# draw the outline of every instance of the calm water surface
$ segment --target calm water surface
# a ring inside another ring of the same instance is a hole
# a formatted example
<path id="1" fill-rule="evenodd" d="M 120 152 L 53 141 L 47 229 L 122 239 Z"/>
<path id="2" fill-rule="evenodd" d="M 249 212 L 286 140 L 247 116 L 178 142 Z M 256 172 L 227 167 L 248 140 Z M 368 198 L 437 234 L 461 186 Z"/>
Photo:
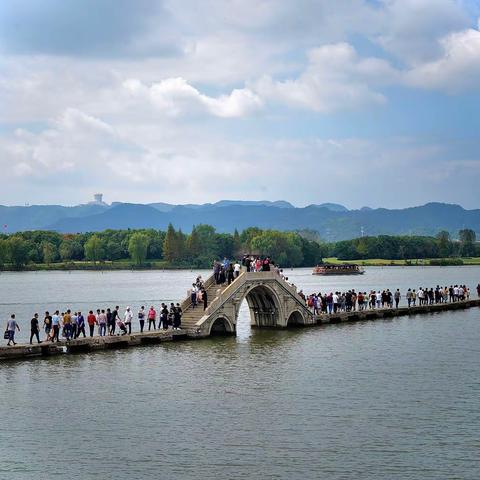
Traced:
<path id="1" fill-rule="evenodd" d="M 247 311 L 243 310 L 238 336 L 109 352 L 0 364 L 0 479 L 170 479 L 228 478 L 309 479 L 479 479 L 480 463 L 480 309 L 290 331 L 249 331 Z M 0 313 L 2 320 L 15 311 L 26 328 L 32 313 L 47 308 L 88 308 L 131 304 L 135 309 L 141 304 L 181 300 L 195 272 L 42 273 L 0 274 Z M 480 278 L 479 267 L 413 268 L 370 268 L 364 277 L 324 278 L 311 276 L 309 270 L 288 271 L 289 278 L 305 290 L 402 288 L 466 282 L 473 291 Z"/>

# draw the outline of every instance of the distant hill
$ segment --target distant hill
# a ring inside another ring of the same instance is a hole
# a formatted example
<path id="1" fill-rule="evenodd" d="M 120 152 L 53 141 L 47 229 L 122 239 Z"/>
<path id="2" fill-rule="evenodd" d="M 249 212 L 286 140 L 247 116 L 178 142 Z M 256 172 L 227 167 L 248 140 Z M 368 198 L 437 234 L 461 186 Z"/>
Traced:
<path id="1" fill-rule="evenodd" d="M 480 210 L 465 210 L 461 206 L 441 203 L 431 203 L 421 206 L 402 209 L 374 209 L 348 210 L 343 206 L 335 204 L 312 205 L 302 208 L 295 208 L 287 202 L 250 202 L 225 200 L 214 204 L 194 205 L 173 205 L 164 203 L 140 204 L 116 203 L 110 206 L 90 204 L 73 207 L 51 206 L 11 207 L 0 206 L 0 224 L 8 226 L 6 232 L 29 230 L 48 229 L 63 232 L 73 232 L 100 231 L 106 229 L 147 228 L 166 229 L 170 222 L 177 228 L 189 233 L 193 225 L 204 223 L 212 225 L 220 232 L 232 232 L 236 228 L 240 230 L 253 226 L 283 230 L 305 230 L 316 231 L 324 240 L 333 241 L 358 237 L 362 231 L 366 235 L 390 234 L 395 235 L 434 235 L 441 230 L 446 230 L 455 235 L 461 228 L 472 228 L 480 238 Z"/>
<path id="2" fill-rule="evenodd" d="M 346 212 L 349 210 L 344 206 L 339 204 L 331 203 L 323 203 L 319 205 L 311 205 L 314 207 L 321 208 L 325 208 L 331 211 L 336 212 Z"/>

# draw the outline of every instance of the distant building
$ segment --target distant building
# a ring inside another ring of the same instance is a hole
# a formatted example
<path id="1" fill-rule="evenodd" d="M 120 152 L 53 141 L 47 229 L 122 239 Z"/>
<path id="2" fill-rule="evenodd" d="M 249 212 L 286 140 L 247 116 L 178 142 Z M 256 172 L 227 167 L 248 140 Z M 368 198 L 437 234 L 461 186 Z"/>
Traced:
<path id="1" fill-rule="evenodd" d="M 90 202 L 87 203 L 90 205 L 106 205 L 106 204 L 103 200 L 103 194 L 101 193 L 97 193 L 95 194 L 94 195 L 94 200 Z"/>

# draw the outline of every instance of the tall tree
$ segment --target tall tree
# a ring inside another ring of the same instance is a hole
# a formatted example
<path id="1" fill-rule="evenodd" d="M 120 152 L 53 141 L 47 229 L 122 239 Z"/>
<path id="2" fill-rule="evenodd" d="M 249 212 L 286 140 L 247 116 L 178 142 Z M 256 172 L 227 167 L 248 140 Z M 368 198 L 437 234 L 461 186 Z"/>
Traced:
<path id="1" fill-rule="evenodd" d="M 18 268 L 22 267 L 27 262 L 28 258 L 28 245 L 26 241 L 22 237 L 15 235 L 16 236 L 9 237 L 7 241 L 10 261 Z"/>
<path id="2" fill-rule="evenodd" d="M 128 249 L 131 257 L 134 262 L 138 265 L 140 265 L 144 263 L 147 257 L 148 248 L 150 241 L 149 236 L 145 233 L 136 232 L 130 237 Z"/>
<path id="3" fill-rule="evenodd" d="M 238 230 L 235 228 L 233 236 L 233 254 L 238 257 L 243 253 L 242 250 L 242 244 Z"/>
<path id="4" fill-rule="evenodd" d="M 101 238 L 97 235 L 92 235 L 86 242 L 84 246 L 85 253 L 85 257 L 89 260 L 93 261 L 95 263 L 99 261 L 104 259 L 105 255 L 105 251 L 103 242 Z"/>
<path id="5" fill-rule="evenodd" d="M 191 233 L 188 238 L 187 243 L 187 249 L 188 255 L 190 259 L 194 259 L 200 255 L 201 253 L 201 245 L 199 235 L 197 230 L 195 226 L 194 226 Z"/>
<path id="6" fill-rule="evenodd" d="M 460 248 L 460 252 L 462 256 L 475 256 L 475 250 L 476 235 L 474 231 L 470 229 L 463 229 L 459 231 Z"/>
<path id="7" fill-rule="evenodd" d="M 42 248 L 43 262 L 47 264 L 53 263 L 57 258 L 58 256 L 58 250 L 55 244 L 51 243 L 53 242 L 44 241 L 43 243 L 42 241 Z"/>
<path id="8" fill-rule="evenodd" d="M 163 256 L 166 261 L 170 263 L 174 263 L 177 259 L 178 246 L 177 245 L 177 237 L 176 232 L 171 222 L 168 226 L 166 235 L 164 240 L 163 247 Z"/>
<path id="9" fill-rule="evenodd" d="M 6 239 L 1 239 L 0 237 L 0 269 L 3 268 L 4 264 L 7 263 L 8 258 L 9 254 L 8 249 L 8 244 Z"/>
<path id="10" fill-rule="evenodd" d="M 439 253 L 440 257 L 444 258 L 449 256 L 451 252 L 451 246 L 450 235 L 448 231 L 443 230 L 439 232 L 438 233 L 436 237 L 438 245 Z"/>

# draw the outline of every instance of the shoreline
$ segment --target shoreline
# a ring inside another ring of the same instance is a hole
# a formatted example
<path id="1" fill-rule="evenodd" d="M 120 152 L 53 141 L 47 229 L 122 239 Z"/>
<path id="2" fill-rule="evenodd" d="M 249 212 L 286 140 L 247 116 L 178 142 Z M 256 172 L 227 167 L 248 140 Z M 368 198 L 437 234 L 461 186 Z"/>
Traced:
<path id="1" fill-rule="evenodd" d="M 13 346 L 0 346 L 0 362 L 18 360 L 26 360 L 51 357 L 57 355 L 84 353 L 93 353 L 99 351 L 130 348 L 143 346 L 154 345 L 169 341 L 185 341 L 206 339 L 212 336 L 204 336 L 190 330 L 157 330 L 152 332 L 134 333 L 130 335 L 106 336 L 99 336 L 89 337 L 55 343 L 45 341 L 38 344 L 20 344 Z M 447 311 L 480 307 L 480 298 L 448 303 L 443 303 L 410 307 L 371 309 L 367 310 L 316 315 L 314 324 L 298 325 L 286 328 L 294 329 L 317 327 L 340 323 L 364 321 L 372 321 L 403 316 L 432 314 Z M 284 330 L 286 327 L 271 327 L 270 329 Z"/>
<path id="2" fill-rule="evenodd" d="M 208 270 L 212 266 L 178 265 L 160 264 L 156 262 L 151 262 L 154 264 L 137 265 L 120 262 L 105 263 L 94 265 L 95 264 L 84 262 L 86 263 L 67 263 L 43 264 L 35 264 L 29 265 L 19 268 L 12 266 L 3 266 L 0 270 L 0 274 L 3 272 L 38 272 L 43 271 L 48 272 L 67 271 L 153 271 L 176 270 Z M 423 262 L 414 263 L 413 261 L 377 259 L 371 261 L 367 260 L 343 261 L 328 259 L 328 263 L 336 264 L 349 263 L 355 263 L 362 267 L 449 267 L 480 266 L 480 258 L 472 257 L 468 258 L 463 258 L 461 264 L 441 264 L 442 259 L 427 259 Z M 292 267 L 284 267 L 285 269 L 300 268 L 315 268 L 313 264 L 312 266 Z M 440 263 L 430 263 L 430 260 L 439 261 Z"/>

